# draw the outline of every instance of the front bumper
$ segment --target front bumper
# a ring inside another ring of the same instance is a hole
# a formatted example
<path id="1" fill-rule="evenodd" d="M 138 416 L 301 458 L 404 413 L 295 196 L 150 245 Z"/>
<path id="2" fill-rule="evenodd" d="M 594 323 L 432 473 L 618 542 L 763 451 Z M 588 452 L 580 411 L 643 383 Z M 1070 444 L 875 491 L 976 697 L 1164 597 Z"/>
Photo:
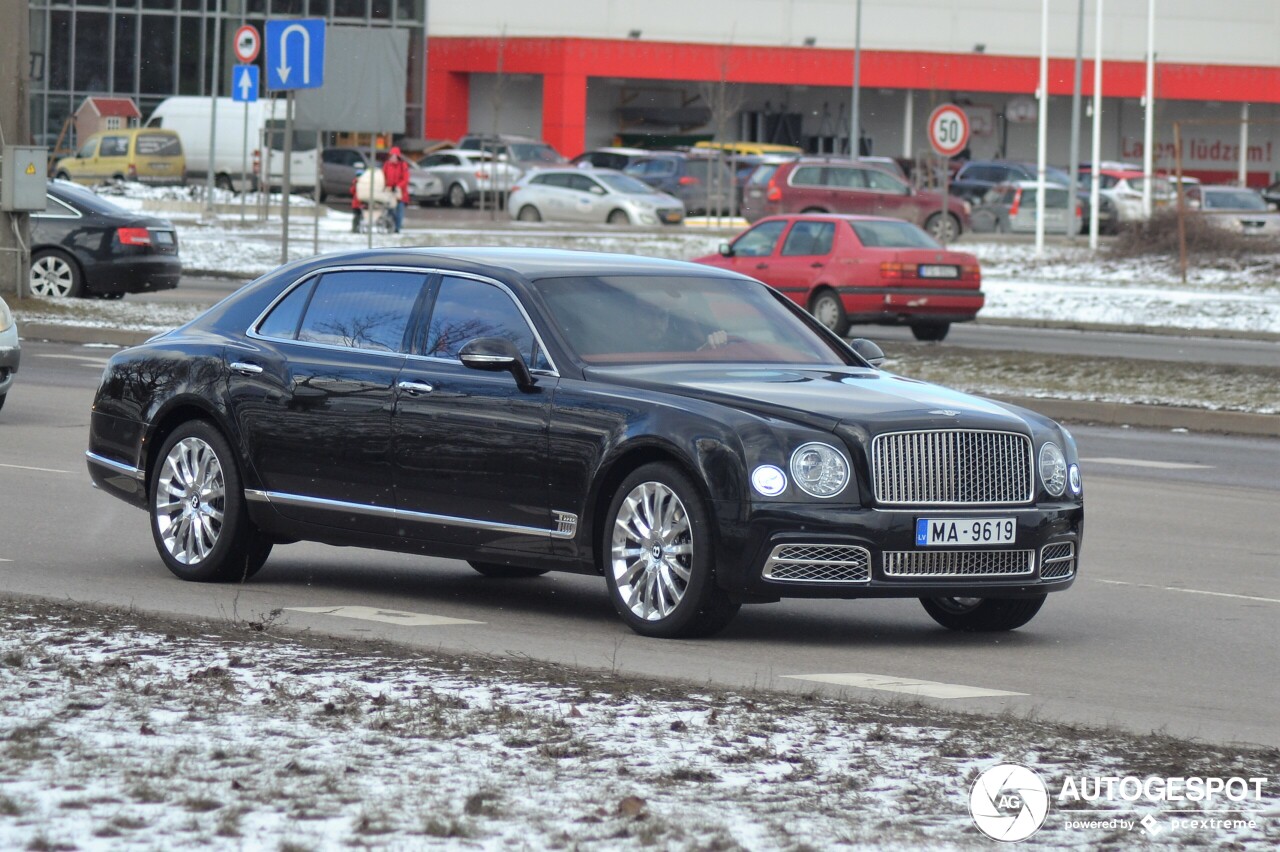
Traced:
<path id="1" fill-rule="evenodd" d="M 177 254 L 151 254 L 123 257 L 98 263 L 86 269 L 86 287 L 90 292 L 100 294 L 149 292 L 176 288 L 179 284 L 182 267 L 181 261 Z"/>
<path id="2" fill-rule="evenodd" d="M 19 367 L 21 351 L 19 346 L 16 328 L 12 328 L 0 334 L 0 395 L 6 394 L 12 384 L 14 376 Z"/>
<path id="3" fill-rule="evenodd" d="M 1083 503 L 1066 502 L 1018 508 L 949 509 L 945 508 L 883 509 L 805 504 L 758 504 L 747 517 L 730 520 L 722 510 L 722 556 L 718 568 L 721 585 L 747 599 L 770 600 L 785 597 L 845 598 L 902 597 L 1026 597 L 1069 588 L 1077 573 L 1083 535 Z M 1015 542 L 1006 545 L 962 547 L 917 547 L 915 537 L 918 518 L 1013 518 L 1016 522 Z M 813 570 L 794 570 L 797 565 Z"/>

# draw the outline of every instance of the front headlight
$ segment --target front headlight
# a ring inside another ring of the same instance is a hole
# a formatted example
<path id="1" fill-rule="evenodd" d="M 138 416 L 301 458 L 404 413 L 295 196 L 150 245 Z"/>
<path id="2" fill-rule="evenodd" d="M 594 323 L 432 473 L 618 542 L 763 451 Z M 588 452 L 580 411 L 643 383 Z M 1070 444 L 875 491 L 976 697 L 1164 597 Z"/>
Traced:
<path id="1" fill-rule="evenodd" d="M 849 466 L 843 455 L 833 447 L 826 444 L 814 442 L 802 445 L 793 454 L 790 461 L 790 468 L 793 480 L 803 491 L 815 497 L 824 498 L 834 497 L 844 490 L 849 480 Z"/>
<path id="2" fill-rule="evenodd" d="M 1055 444 L 1047 441 L 1041 448 L 1039 455 L 1039 472 L 1041 480 L 1046 490 L 1051 496 L 1060 497 L 1064 492 L 1067 476 L 1067 467 L 1065 457 L 1061 449 Z"/>
<path id="3" fill-rule="evenodd" d="M 6 331 L 13 326 L 14 322 L 12 312 L 4 301 L 0 298 L 0 332 Z"/>

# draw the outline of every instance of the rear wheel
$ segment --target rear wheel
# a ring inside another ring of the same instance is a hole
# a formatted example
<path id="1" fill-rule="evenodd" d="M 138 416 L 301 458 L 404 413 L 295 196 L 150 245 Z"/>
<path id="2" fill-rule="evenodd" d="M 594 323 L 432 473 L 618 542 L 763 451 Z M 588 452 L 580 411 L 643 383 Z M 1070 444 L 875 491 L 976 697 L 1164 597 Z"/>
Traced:
<path id="1" fill-rule="evenodd" d="M 953 241 L 961 235 L 961 226 L 957 217 L 952 214 L 935 213 L 926 220 L 925 229 L 928 233 L 940 242 L 947 243 Z"/>
<path id="2" fill-rule="evenodd" d="M 950 323 L 919 323 L 911 325 L 911 331 L 916 340 L 921 341 L 932 342 L 941 341 L 947 336 L 950 327 Z"/>
<path id="3" fill-rule="evenodd" d="M 811 314 L 824 326 L 843 338 L 848 330 L 850 324 L 847 318 L 842 302 L 837 293 L 828 289 L 824 289 L 815 294 L 811 301 L 809 309 Z"/>
<path id="4" fill-rule="evenodd" d="M 7 396 L 7 392 L 6 394 L 0 394 L 0 409 L 3 409 Z"/>
<path id="5" fill-rule="evenodd" d="M 546 574 L 547 570 L 529 568 L 520 566 L 506 565 L 468 560 L 468 564 L 477 572 L 486 577 L 500 579 L 532 578 Z"/>
<path id="6" fill-rule="evenodd" d="M 610 212 L 607 218 L 607 223 L 613 225 L 627 225 L 631 224 L 631 220 L 628 214 L 623 210 L 618 209 Z"/>
<path id="7" fill-rule="evenodd" d="M 537 208 L 531 205 L 526 205 L 520 209 L 517 217 L 519 221 L 534 222 L 541 222 L 542 218 Z"/>
<path id="8" fill-rule="evenodd" d="M 641 466 L 623 481 L 611 501 L 601 542 L 606 580 L 614 606 L 627 625 L 641 635 L 662 638 L 709 636 L 724 628 L 740 608 L 717 584 L 714 575 L 714 545 L 709 515 L 702 497 L 688 477 L 672 464 L 659 462 Z"/>
<path id="9" fill-rule="evenodd" d="M 453 183 L 448 190 L 448 202 L 450 206 L 457 208 L 463 208 L 467 206 L 467 193 L 464 187 L 458 183 Z"/>
<path id="10" fill-rule="evenodd" d="M 78 265 L 69 255 L 57 250 L 40 250 L 33 255 L 30 274 L 30 290 L 35 295 L 48 298 L 69 298 L 81 295 L 83 287 L 82 277 Z"/>
<path id="11" fill-rule="evenodd" d="M 228 192 L 234 193 L 235 189 L 232 180 L 228 174 L 223 173 L 217 175 L 215 179 L 215 188 Z"/>
<path id="12" fill-rule="evenodd" d="M 965 598 L 961 597 L 921 598 L 921 603 L 928 614 L 939 624 L 951 630 L 966 632 L 995 632 L 1012 630 L 1027 624 L 1038 612 L 1048 595 L 1024 598 Z"/>
<path id="13" fill-rule="evenodd" d="M 163 562 L 177 577 L 188 581 L 219 582 L 247 580 L 260 570 L 272 549 L 272 541 L 255 528 L 249 519 L 234 453 L 219 431 L 206 421 L 194 420 L 179 426 L 162 445 L 150 483 L 149 500 L 153 538 Z"/>

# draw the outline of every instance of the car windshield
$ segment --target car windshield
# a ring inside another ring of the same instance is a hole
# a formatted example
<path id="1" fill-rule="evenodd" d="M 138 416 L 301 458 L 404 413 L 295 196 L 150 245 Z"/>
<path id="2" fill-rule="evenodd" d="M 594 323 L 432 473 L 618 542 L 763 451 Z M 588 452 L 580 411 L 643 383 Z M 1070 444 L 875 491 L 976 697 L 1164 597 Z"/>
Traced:
<path id="1" fill-rule="evenodd" d="M 620 174 L 597 174 L 596 178 L 618 193 L 639 194 L 656 194 L 656 190 L 649 185 L 629 176 Z"/>
<path id="2" fill-rule="evenodd" d="M 1170 196 L 1174 194 L 1174 190 L 1170 182 L 1162 178 L 1153 178 L 1151 184 L 1152 194 L 1158 196 Z M 1146 178 L 1142 177 L 1134 177 L 1128 179 L 1128 183 L 1133 192 L 1143 192 Z"/>
<path id="3" fill-rule="evenodd" d="M 828 343 L 785 306 L 763 284 L 732 278 L 652 275 L 542 278 L 534 282 L 563 338 L 585 363 L 592 365 L 702 362 L 779 363 L 837 366 L 855 362 Z"/>
<path id="4" fill-rule="evenodd" d="M 910 248 L 943 249 L 940 244 L 916 225 L 903 221 L 858 221 L 850 223 L 862 245 L 868 247 Z"/>
<path id="5" fill-rule="evenodd" d="M 520 143 L 513 143 L 509 146 L 513 159 L 522 162 L 562 163 L 566 160 L 549 146 L 544 144 Z"/>
<path id="6" fill-rule="evenodd" d="M 1245 210 L 1268 211 L 1267 205 L 1259 195 L 1249 190 L 1241 189 L 1237 190 L 1222 190 L 1204 191 L 1204 209 Z"/>

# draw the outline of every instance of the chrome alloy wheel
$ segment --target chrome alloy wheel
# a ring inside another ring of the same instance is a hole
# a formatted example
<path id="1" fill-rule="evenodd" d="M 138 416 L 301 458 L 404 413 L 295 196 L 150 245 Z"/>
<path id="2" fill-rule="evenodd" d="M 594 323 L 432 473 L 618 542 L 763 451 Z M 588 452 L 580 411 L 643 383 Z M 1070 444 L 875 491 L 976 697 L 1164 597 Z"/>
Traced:
<path id="1" fill-rule="evenodd" d="M 39 258 L 32 264 L 30 272 L 30 289 L 33 294 L 42 297 L 65 298 L 70 295 L 74 285 L 74 271 L 66 260 L 54 253 Z"/>
<path id="2" fill-rule="evenodd" d="M 680 603 L 690 583 L 694 544 L 688 515 L 684 505 L 674 491 L 660 481 L 641 482 L 627 495 L 618 511 L 612 534 L 611 567 L 619 595 L 634 615 L 646 621 L 658 621 L 670 615 Z"/>
<path id="3" fill-rule="evenodd" d="M 223 527 L 225 506 L 225 484 L 222 466 L 212 447 L 200 438 L 188 437 L 173 446 L 164 461 L 160 471 L 154 509 L 157 528 L 164 546 L 173 559 L 182 564 L 195 565 L 203 561 L 216 546 Z"/>

